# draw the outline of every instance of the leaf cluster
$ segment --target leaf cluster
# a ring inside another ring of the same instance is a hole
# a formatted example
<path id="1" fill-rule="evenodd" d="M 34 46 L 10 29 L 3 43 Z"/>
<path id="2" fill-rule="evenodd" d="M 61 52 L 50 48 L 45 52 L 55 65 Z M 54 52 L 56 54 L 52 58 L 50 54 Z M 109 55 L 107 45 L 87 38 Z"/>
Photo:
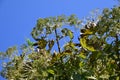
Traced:
<path id="1" fill-rule="evenodd" d="M 79 26 L 83 22 L 76 17 L 76 16 L 72 15 L 69 17 L 63 16 L 65 15 L 55 17 L 43 18 L 38 19 L 36 26 L 33 29 L 31 33 L 32 37 L 36 40 L 33 42 L 28 39 L 27 40 L 27 44 L 24 44 L 21 48 L 21 49 L 20 53 L 17 52 L 15 47 L 11 48 L 7 48 L 9 49 L 4 53 L 0 52 L 1 56 L 9 56 L 9 61 L 5 63 L 1 72 L 2 76 L 9 80 L 13 79 L 14 80 L 85 80 L 89 79 L 96 80 L 119 80 L 120 78 L 120 7 L 115 7 L 111 9 L 111 10 L 107 8 L 103 10 L 102 15 L 100 15 L 100 18 L 96 24 L 94 21 L 87 23 L 82 29 L 81 28 L 77 37 L 79 42 L 75 42 L 74 39 L 76 39 L 76 31 L 73 31 L 73 27 Z M 63 43 L 61 42 L 66 39 L 64 38 L 70 39 Z M 62 47 L 61 44 L 65 44 Z M 65 27 L 68 26 L 69 24 L 69 27 Z M 54 50 L 57 49 L 56 51 Z"/>

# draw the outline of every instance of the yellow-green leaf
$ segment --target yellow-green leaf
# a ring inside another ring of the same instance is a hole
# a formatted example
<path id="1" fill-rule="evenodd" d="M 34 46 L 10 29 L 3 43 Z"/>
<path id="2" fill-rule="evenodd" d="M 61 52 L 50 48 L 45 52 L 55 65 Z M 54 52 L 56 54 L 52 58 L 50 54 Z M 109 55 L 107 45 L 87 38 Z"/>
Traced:
<path id="1" fill-rule="evenodd" d="M 71 38 L 69 39 L 73 39 L 73 32 L 69 30 L 68 31 L 68 36 Z"/>
<path id="2" fill-rule="evenodd" d="M 53 70 L 49 69 L 48 71 L 47 69 L 47 72 L 54 75 L 55 74 Z"/>
<path id="3" fill-rule="evenodd" d="M 86 57 L 82 51 L 79 55 L 79 57 L 83 58 L 84 60 Z"/>
<path id="4" fill-rule="evenodd" d="M 80 39 L 80 44 L 81 42 L 82 47 L 88 49 L 90 51 L 96 51 L 92 46 L 88 46 L 87 43 L 86 37 L 84 37 Z"/>
<path id="5" fill-rule="evenodd" d="M 89 29 L 81 29 L 81 33 L 86 34 L 88 35 L 93 34 L 93 33 L 94 32 Z"/>
<path id="6" fill-rule="evenodd" d="M 79 65 L 81 67 L 83 67 L 84 63 L 83 65 L 83 62 L 80 62 Z"/>
<path id="7" fill-rule="evenodd" d="M 72 51 L 68 50 L 64 51 L 62 55 L 72 55 Z"/>

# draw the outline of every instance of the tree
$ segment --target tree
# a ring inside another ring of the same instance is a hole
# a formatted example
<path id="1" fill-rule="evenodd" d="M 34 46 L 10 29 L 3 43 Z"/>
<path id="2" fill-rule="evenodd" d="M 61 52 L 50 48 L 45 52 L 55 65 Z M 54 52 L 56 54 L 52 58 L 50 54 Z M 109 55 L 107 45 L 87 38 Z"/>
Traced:
<path id="1" fill-rule="evenodd" d="M 98 21 L 96 24 L 94 20 L 92 20 L 87 22 L 79 32 L 79 34 L 75 34 L 81 25 L 82 21 L 78 19 L 75 15 L 72 15 L 68 17 L 64 16 L 64 15 L 56 17 L 42 18 L 38 19 L 36 26 L 37 27 L 34 27 L 31 33 L 32 37 L 34 38 L 36 42 L 32 42 L 28 39 L 26 44 L 22 45 L 20 50 L 21 54 L 16 48 L 17 47 L 9 48 L 5 53 L 1 52 L 1 56 L 5 58 L 9 58 L 9 60 L 4 64 L 3 69 L 1 72 L 1 75 L 6 78 L 10 80 L 63 80 L 80 80 L 93 79 L 108 80 L 106 79 L 115 80 L 113 79 L 118 80 L 120 79 L 120 29 L 120 7 L 115 7 L 111 9 L 112 10 L 108 9 L 107 8 L 103 10 L 102 15 L 99 16 Z M 66 40 L 65 42 L 63 41 Z"/>

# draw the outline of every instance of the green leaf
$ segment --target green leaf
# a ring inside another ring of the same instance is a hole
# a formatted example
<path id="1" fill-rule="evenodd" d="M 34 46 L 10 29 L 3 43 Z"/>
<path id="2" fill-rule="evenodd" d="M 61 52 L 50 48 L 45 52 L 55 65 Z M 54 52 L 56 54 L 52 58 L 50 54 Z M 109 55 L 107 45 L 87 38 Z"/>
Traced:
<path id="1" fill-rule="evenodd" d="M 29 46 L 32 46 L 34 43 L 29 40 L 31 39 L 27 39 L 26 41 Z"/>
<path id="2" fill-rule="evenodd" d="M 68 29 L 67 28 L 63 28 L 61 31 L 64 36 L 67 36 L 67 33 Z"/>
<path id="3" fill-rule="evenodd" d="M 84 65 L 83 62 L 80 62 L 79 65 L 81 67 L 85 66 Z"/>
<path id="4" fill-rule="evenodd" d="M 45 48 L 47 44 L 47 41 L 46 40 L 42 38 L 43 39 L 39 39 L 38 42 L 34 43 L 33 46 L 37 46 L 41 49 Z"/>
<path id="5" fill-rule="evenodd" d="M 54 75 L 54 73 L 55 75 L 54 70 L 49 69 L 48 71 L 47 69 L 47 72 Z"/>
<path id="6" fill-rule="evenodd" d="M 73 32 L 70 30 L 68 30 L 68 36 L 71 38 L 69 39 L 73 39 L 74 35 L 73 37 Z"/>
<path id="7" fill-rule="evenodd" d="M 83 54 L 86 54 L 82 52 L 79 54 L 79 58 L 80 57 L 84 59 L 87 57 Z"/>
<path id="8" fill-rule="evenodd" d="M 54 40 L 50 40 L 48 44 L 49 48 L 50 51 L 54 45 Z"/>
<path id="9" fill-rule="evenodd" d="M 94 34 L 92 33 L 94 32 L 89 29 L 81 29 L 81 33 L 85 35 L 87 35 Z"/>
<path id="10" fill-rule="evenodd" d="M 72 38 L 73 40 L 74 35 L 73 37 L 73 32 L 70 30 L 66 28 L 65 28 L 60 31 L 64 34 L 62 35 L 69 36 L 71 40 Z"/>
<path id="11" fill-rule="evenodd" d="M 66 50 L 61 54 L 64 55 L 72 55 L 72 51 L 68 50 Z"/>
<path id="12" fill-rule="evenodd" d="M 46 34 L 51 34 L 52 32 L 50 28 L 50 27 L 47 26 L 46 29 Z"/>
<path id="13" fill-rule="evenodd" d="M 117 76 L 116 80 L 120 80 L 119 76 L 118 78 Z"/>
<path id="14" fill-rule="evenodd" d="M 16 46 L 12 46 L 14 47 L 11 47 L 6 50 L 6 54 L 9 56 L 11 56 L 16 50 Z"/>
<path id="15" fill-rule="evenodd" d="M 83 48 L 88 49 L 90 51 L 96 51 L 93 46 L 91 46 L 87 45 L 87 42 L 86 37 L 84 37 L 80 39 L 80 42 Z"/>

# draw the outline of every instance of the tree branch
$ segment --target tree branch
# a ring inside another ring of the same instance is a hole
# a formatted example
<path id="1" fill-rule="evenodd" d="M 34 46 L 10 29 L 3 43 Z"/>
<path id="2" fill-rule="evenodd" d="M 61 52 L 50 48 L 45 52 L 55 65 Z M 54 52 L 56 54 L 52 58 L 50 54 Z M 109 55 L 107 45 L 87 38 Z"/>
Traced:
<path id="1" fill-rule="evenodd" d="M 55 32 L 57 44 L 59 53 L 61 53 L 60 48 L 58 36 L 56 28 L 55 27 Z"/>

